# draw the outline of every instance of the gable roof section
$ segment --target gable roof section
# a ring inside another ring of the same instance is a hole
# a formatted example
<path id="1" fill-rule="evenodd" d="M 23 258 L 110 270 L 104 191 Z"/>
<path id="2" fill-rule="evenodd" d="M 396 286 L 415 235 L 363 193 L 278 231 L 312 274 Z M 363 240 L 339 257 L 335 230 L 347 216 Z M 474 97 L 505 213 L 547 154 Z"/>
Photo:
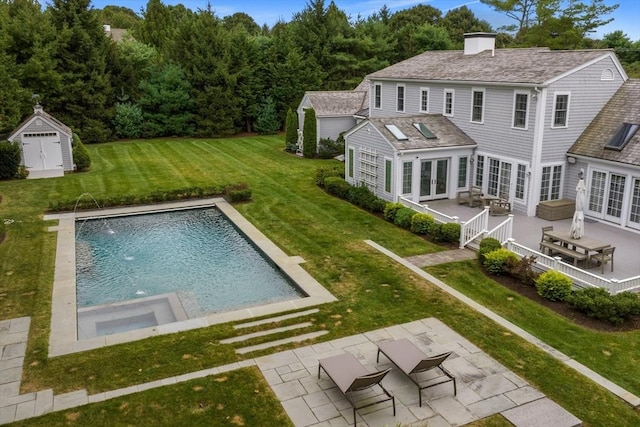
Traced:
<path id="1" fill-rule="evenodd" d="M 316 117 L 327 117 L 350 116 L 354 115 L 364 107 L 364 102 L 366 95 L 366 91 L 356 91 L 350 90 L 348 91 L 311 91 L 304 93 L 316 113 Z"/>
<path id="2" fill-rule="evenodd" d="M 513 84 L 545 85 L 561 76 L 565 75 L 603 58 L 612 57 L 617 68 L 619 64 L 612 51 L 607 49 L 595 50 L 550 50 L 546 48 L 519 48 L 515 49 L 496 49 L 494 57 L 489 50 L 473 55 L 464 55 L 463 51 L 428 51 L 368 75 L 368 79 L 420 80 L 470 82 L 479 82 Z M 618 68 L 624 79 L 626 75 L 622 69 Z"/>
<path id="3" fill-rule="evenodd" d="M 72 136 L 72 130 L 67 126 L 52 116 L 41 109 L 36 108 L 34 113 L 22 122 L 7 139 L 11 141 L 29 125 L 38 118 L 40 118 L 48 122 L 52 126 L 62 133 L 66 134 L 70 139 Z"/>
<path id="4" fill-rule="evenodd" d="M 605 147 L 615 135 L 620 126 L 624 123 L 640 124 L 640 79 L 629 79 L 623 84 L 568 151 L 571 154 L 632 165 L 640 167 L 640 131 L 636 133 L 621 150 L 606 149 Z"/>
<path id="5" fill-rule="evenodd" d="M 456 126 L 447 118 L 440 114 L 428 114 L 403 117 L 377 118 L 369 118 L 368 123 L 372 124 L 388 141 L 397 151 L 442 148 L 465 147 L 473 148 L 477 145 L 470 137 Z M 421 123 L 432 132 L 435 138 L 428 138 L 413 124 Z M 407 139 L 400 140 L 396 138 L 387 126 L 395 126 Z"/>

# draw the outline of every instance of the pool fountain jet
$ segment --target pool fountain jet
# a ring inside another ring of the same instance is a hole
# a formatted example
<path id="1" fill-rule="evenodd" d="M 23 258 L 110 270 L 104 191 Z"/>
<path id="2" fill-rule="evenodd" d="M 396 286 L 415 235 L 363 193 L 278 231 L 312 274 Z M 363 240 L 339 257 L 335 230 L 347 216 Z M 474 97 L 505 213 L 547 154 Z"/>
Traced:
<path id="1" fill-rule="evenodd" d="M 99 210 L 103 210 L 103 209 L 92 194 L 88 192 L 84 192 L 78 197 L 74 206 L 73 212 L 75 217 L 78 206 L 80 202 L 84 196 L 89 196 Z M 115 232 L 108 224 L 105 217 L 102 221 L 104 225 L 107 229 L 107 234 L 115 234 Z M 78 236 L 87 220 L 86 218 L 81 224 L 78 230 Z"/>

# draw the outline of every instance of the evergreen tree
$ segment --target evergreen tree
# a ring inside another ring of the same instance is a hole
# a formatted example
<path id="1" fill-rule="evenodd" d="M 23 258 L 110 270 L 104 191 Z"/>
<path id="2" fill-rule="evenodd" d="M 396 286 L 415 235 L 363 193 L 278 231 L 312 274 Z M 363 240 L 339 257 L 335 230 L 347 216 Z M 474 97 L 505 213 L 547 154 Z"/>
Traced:
<path id="1" fill-rule="evenodd" d="M 317 150 L 317 127 L 315 110 L 311 108 L 304 110 L 304 117 L 303 140 L 303 156 L 306 158 L 311 158 L 315 157 Z"/>
<path id="2" fill-rule="evenodd" d="M 139 138 L 142 132 L 143 114 L 141 108 L 137 105 L 128 102 L 116 104 L 116 115 L 114 121 L 115 132 L 118 137 L 127 138 Z"/>
<path id="3" fill-rule="evenodd" d="M 51 113 L 64 123 L 75 129 L 85 142 L 90 143 L 107 141 L 111 135 L 111 129 L 107 126 L 113 114 L 112 91 L 109 76 L 106 70 L 106 59 L 109 48 L 109 43 L 101 23 L 97 21 L 97 16 L 89 10 L 90 0 L 53 0 L 53 4 L 48 10 L 56 32 L 56 50 L 54 55 L 56 70 L 60 77 L 60 87 L 53 90 L 44 101 Z"/>
<path id="4" fill-rule="evenodd" d="M 159 0 L 149 0 L 143 13 L 143 20 L 134 29 L 134 38 L 139 41 L 154 47 L 159 51 L 162 52 L 168 42 L 173 38 L 176 25 L 172 16 L 170 9 Z"/>
<path id="5" fill-rule="evenodd" d="M 190 95 L 191 86 L 185 77 L 185 73 L 179 66 L 168 63 L 153 71 L 150 78 L 140 83 L 141 97 L 138 104 L 143 113 L 142 136 L 147 138 L 165 136 L 181 136 L 190 135 L 193 131 L 191 110 L 193 105 Z"/>
<path id="6" fill-rule="evenodd" d="M 295 152 L 296 150 L 298 139 L 298 118 L 296 113 L 290 108 L 287 112 L 285 128 L 285 150 L 291 152 Z"/>
<path id="7" fill-rule="evenodd" d="M 267 97 L 265 101 L 262 105 L 258 113 L 255 126 L 256 130 L 259 134 L 268 135 L 277 133 L 280 128 L 280 123 L 277 114 L 274 101 L 271 97 Z"/>
<path id="8" fill-rule="evenodd" d="M 454 44 L 456 49 L 462 49 L 464 44 L 464 33 L 479 32 L 493 32 L 491 25 L 486 21 L 478 19 L 470 9 L 466 6 L 462 6 L 457 8 L 449 10 L 441 21 L 441 26 L 447 30 L 450 38 Z"/>

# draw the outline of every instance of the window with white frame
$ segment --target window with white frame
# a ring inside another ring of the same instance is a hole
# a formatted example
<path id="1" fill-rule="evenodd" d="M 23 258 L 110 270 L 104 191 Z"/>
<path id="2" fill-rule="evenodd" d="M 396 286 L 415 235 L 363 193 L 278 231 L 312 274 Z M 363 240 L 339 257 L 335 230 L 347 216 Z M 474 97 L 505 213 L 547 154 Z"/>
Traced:
<path id="1" fill-rule="evenodd" d="M 566 128 L 568 125 L 569 94 L 570 93 L 556 93 L 554 100 L 553 115 L 553 119 L 552 128 Z"/>
<path id="2" fill-rule="evenodd" d="M 516 181 L 515 192 L 515 199 L 524 200 L 525 196 L 525 187 L 526 169 L 526 165 L 518 164 L 517 167 Z"/>
<path id="3" fill-rule="evenodd" d="M 428 113 L 429 109 L 429 89 L 427 88 L 421 88 L 420 91 L 420 112 Z"/>
<path id="4" fill-rule="evenodd" d="M 471 122 L 478 123 L 483 123 L 484 102 L 485 94 L 484 89 L 472 89 L 472 107 Z"/>
<path id="5" fill-rule="evenodd" d="M 475 185 L 479 187 L 483 187 L 484 167 L 484 156 L 480 155 L 477 156 L 476 164 L 476 168 Z"/>
<path id="6" fill-rule="evenodd" d="M 392 181 L 392 160 L 390 159 L 385 159 L 385 180 L 384 191 L 388 193 L 391 193 Z"/>
<path id="7" fill-rule="evenodd" d="M 562 171 L 562 165 L 556 165 L 554 166 L 546 166 L 542 168 L 542 173 L 540 193 L 539 201 L 559 200 L 560 194 Z"/>
<path id="8" fill-rule="evenodd" d="M 487 185 L 487 192 L 489 195 L 508 198 L 510 193 L 511 174 L 512 164 L 508 162 L 506 162 L 493 158 L 489 158 L 489 167 Z"/>
<path id="9" fill-rule="evenodd" d="M 348 169 L 347 173 L 349 178 L 353 178 L 354 176 L 354 149 L 350 147 L 349 146 L 348 153 L 348 165 L 347 169 Z"/>
<path id="10" fill-rule="evenodd" d="M 528 103 L 528 93 L 522 92 L 516 92 L 514 95 L 513 123 L 513 127 L 521 129 L 527 129 Z"/>
<path id="11" fill-rule="evenodd" d="M 381 98 L 382 86 L 379 82 L 374 85 L 374 108 L 376 109 L 380 109 L 381 107 Z"/>
<path id="12" fill-rule="evenodd" d="M 359 165 L 360 179 L 371 191 L 375 191 L 377 184 L 377 153 L 373 150 L 366 147 L 360 147 L 359 154 Z"/>
<path id="13" fill-rule="evenodd" d="M 458 180 L 457 187 L 460 188 L 466 188 L 467 186 L 467 170 L 468 158 L 465 156 L 459 158 L 458 173 Z"/>
<path id="14" fill-rule="evenodd" d="M 402 188 L 402 194 L 408 194 L 412 193 L 412 185 L 413 165 L 413 161 L 408 161 L 403 163 Z"/>
<path id="15" fill-rule="evenodd" d="M 445 89 L 444 91 L 443 114 L 445 116 L 451 117 L 454 116 L 454 90 L 452 89 Z"/>
<path id="16" fill-rule="evenodd" d="M 398 85 L 397 88 L 397 105 L 396 110 L 399 112 L 404 112 L 405 108 L 405 86 L 403 85 Z"/>

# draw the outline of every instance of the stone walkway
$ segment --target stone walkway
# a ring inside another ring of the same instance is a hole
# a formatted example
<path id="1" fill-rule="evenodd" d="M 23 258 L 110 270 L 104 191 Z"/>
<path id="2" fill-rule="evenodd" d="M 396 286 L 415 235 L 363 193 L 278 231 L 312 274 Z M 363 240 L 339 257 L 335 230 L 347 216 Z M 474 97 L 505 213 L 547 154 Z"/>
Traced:
<path id="1" fill-rule="evenodd" d="M 405 258 L 407 261 L 420 268 L 446 263 L 468 260 L 477 258 L 477 253 L 471 249 L 463 248 L 462 249 L 450 250 L 433 253 L 414 256 Z"/>

